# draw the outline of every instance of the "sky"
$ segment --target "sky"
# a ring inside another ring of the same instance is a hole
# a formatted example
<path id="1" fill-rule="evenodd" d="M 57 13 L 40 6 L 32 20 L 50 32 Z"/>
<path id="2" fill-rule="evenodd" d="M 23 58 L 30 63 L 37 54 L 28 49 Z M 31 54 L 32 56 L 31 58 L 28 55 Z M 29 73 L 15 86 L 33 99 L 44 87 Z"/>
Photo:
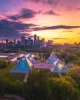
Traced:
<path id="1" fill-rule="evenodd" d="M 39 38 L 45 38 L 46 42 L 48 40 L 53 40 L 55 44 L 56 43 L 61 43 L 61 44 L 65 43 L 69 43 L 80 42 L 80 0 L 0 0 L 0 41 L 1 41 L 7 38 L 12 39 L 20 39 L 20 37 L 24 35 L 27 39 L 27 37 L 31 37 L 35 34 L 39 36 L 41 37 Z"/>

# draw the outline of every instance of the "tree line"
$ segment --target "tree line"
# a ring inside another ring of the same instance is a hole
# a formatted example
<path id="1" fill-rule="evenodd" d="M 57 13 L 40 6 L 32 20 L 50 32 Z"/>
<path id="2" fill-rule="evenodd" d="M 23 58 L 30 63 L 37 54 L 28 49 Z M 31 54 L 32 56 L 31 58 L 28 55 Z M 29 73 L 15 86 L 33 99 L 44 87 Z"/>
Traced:
<path id="1" fill-rule="evenodd" d="M 4 96 L 4 94 L 14 94 L 22 96 L 27 100 L 80 100 L 80 91 L 78 83 L 70 76 L 66 76 L 68 75 L 60 77 L 59 78 L 59 74 L 57 77 L 57 74 L 54 78 L 54 75 L 51 75 L 51 72 L 44 70 L 35 70 L 31 72 L 30 71 L 27 79 L 27 82 L 19 81 L 20 80 L 12 81 L 10 80 L 9 77 L 0 76 L 0 96 Z"/>

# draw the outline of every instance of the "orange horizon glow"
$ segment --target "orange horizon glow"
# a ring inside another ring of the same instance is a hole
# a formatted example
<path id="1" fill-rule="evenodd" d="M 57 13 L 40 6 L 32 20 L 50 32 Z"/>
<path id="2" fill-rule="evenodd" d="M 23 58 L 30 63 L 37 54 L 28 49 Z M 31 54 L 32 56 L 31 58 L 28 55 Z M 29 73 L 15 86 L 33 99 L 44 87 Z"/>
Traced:
<path id="1" fill-rule="evenodd" d="M 48 29 L 33 31 L 35 30 L 30 31 L 26 31 L 25 35 L 30 34 L 32 37 L 35 33 L 38 36 L 42 37 L 40 38 L 45 38 L 46 42 L 48 40 L 53 40 L 54 43 L 58 43 L 62 44 L 66 43 L 73 44 L 74 42 L 79 43 L 80 43 L 80 21 L 79 22 L 80 18 L 80 0 L 51 0 L 50 1 L 49 3 L 47 0 L 37 0 L 39 1 L 33 0 L 13 0 L 15 1 L 11 0 L 12 1 L 8 0 L 6 0 L 11 4 L 6 3 L 6 1 L 5 0 L 4 5 L 1 6 L 0 11 L 0 16 L 1 14 L 0 20 L 4 20 L 4 19 L 12 22 L 16 22 L 28 24 L 34 24 L 37 26 L 32 26 L 32 30 L 33 29 L 37 27 L 41 28 L 42 27 L 59 26 L 59 25 L 72 26 L 79 26 L 78 28 L 72 28 L 68 29 L 68 28 Z M 21 12 L 23 8 L 26 9 L 31 10 L 33 15 L 27 18 L 26 19 L 26 15 L 25 16 L 20 16 L 23 17 L 16 20 L 13 20 L 7 17 L 8 16 L 16 16 L 22 14 L 24 15 L 24 13 L 26 14 L 27 12 Z M 21 30 L 22 32 L 23 35 L 25 30 Z M 51 3 L 51 1 L 53 4 L 55 3 L 54 7 Z M 17 32 L 14 37 L 15 37 L 16 40 L 16 36 Z M 1 3 L 3 4 L 3 0 Z M 4 35 L 6 34 L 5 32 Z M 10 35 L 13 33 L 9 34 Z M 55 2 L 52 2 L 52 1 L 53 1 Z"/>

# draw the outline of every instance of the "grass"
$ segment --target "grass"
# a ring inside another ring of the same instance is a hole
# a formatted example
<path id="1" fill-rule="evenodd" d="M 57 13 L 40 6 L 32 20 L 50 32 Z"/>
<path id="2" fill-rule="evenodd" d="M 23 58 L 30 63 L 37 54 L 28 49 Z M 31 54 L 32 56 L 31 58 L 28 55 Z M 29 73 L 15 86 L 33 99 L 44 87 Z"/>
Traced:
<path id="1" fill-rule="evenodd" d="M 8 67 L 1 70 L 0 69 L 0 74 L 1 76 L 4 75 L 8 74 L 14 67 L 14 65 L 9 65 Z"/>
<path id="2" fill-rule="evenodd" d="M 18 80 L 23 81 L 25 76 L 25 73 L 11 73 L 10 71 L 14 68 L 14 64 L 12 64 L 6 68 L 2 69 L 0 72 L 0 76 L 2 76 L 11 80 L 11 81 L 15 81 Z"/>
<path id="3" fill-rule="evenodd" d="M 9 77 L 11 81 L 17 81 L 15 80 L 23 81 L 26 74 L 24 73 L 9 73 L 8 72 L 7 77 Z"/>

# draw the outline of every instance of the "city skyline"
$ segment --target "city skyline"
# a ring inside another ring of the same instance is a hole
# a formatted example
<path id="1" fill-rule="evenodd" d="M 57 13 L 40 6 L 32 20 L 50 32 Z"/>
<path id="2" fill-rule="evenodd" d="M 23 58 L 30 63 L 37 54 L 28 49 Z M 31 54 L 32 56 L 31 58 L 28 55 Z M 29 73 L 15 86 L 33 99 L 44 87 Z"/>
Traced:
<path id="1" fill-rule="evenodd" d="M 41 40 L 46 38 L 41 38 L 39 35 L 38 37 L 35 33 L 33 36 L 27 36 L 27 37 L 23 35 L 19 38 L 19 39 L 15 37 L 12 39 L 11 39 L 7 37 L 5 39 L 1 39 L 0 43 L 6 43 L 6 40 L 8 40 L 8 42 L 12 41 L 13 43 L 14 40 L 19 41 L 21 41 L 21 39 L 23 36 L 26 40 L 30 38 L 33 40 L 34 40 L 34 38 L 35 34 L 36 36 L 36 38 Z M 47 42 L 46 40 L 45 42 Z"/>
<path id="2" fill-rule="evenodd" d="M 80 0 L 0 0 L 0 35 L 0 41 L 3 41 L 8 38 L 9 39 L 14 39 L 16 38 L 17 40 L 20 39 L 21 36 L 30 37 L 32 37 L 35 33 L 38 37 L 39 36 L 46 39 L 46 41 L 49 40 L 53 40 L 55 44 L 56 43 L 62 43 L 60 44 L 67 43 L 71 43 L 69 44 L 76 42 L 80 42 L 80 24 L 79 20 L 80 14 Z"/>
<path id="3" fill-rule="evenodd" d="M 13 39 L 13 40 L 6 39 L 5 42 L 1 42 L 0 44 L 0 48 L 8 48 L 15 47 L 13 48 L 20 47 L 20 48 L 23 47 L 23 48 L 26 47 L 24 48 L 28 47 L 33 48 L 38 47 L 39 48 L 40 47 L 53 46 L 53 41 L 52 40 L 48 40 L 47 43 L 44 38 L 40 39 L 40 37 L 35 34 L 34 34 L 33 38 L 30 37 L 26 38 L 25 36 L 21 36 L 20 40 Z"/>

